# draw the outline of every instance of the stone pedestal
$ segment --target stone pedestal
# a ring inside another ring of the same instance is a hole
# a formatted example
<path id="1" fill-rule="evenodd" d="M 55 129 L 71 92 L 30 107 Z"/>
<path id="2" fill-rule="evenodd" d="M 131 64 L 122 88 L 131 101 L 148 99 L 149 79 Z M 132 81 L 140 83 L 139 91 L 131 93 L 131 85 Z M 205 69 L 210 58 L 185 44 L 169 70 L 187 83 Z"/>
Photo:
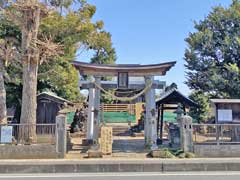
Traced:
<path id="1" fill-rule="evenodd" d="M 101 158 L 102 156 L 102 152 L 99 150 L 90 149 L 89 151 L 88 149 L 88 158 Z"/>
<path id="2" fill-rule="evenodd" d="M 192 126 L 192 118 L 189 116 L 185 116 L 187 115 L 183 116 L 179 119 L 180 121 L 180 143 L 181 149 L 185 152 L 193 152 L 193 146 L 192 133 L 193 135 Z"/>

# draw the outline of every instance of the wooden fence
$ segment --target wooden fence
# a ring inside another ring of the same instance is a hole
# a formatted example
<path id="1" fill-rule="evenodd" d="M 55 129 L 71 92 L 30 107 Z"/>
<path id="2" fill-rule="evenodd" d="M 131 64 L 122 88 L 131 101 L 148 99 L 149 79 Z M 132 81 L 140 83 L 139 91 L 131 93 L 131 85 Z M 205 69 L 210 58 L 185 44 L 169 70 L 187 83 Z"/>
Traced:
<path id="1" fill-rule="evenodd" d="M 102 109 L 104 113 L 105 112 L 127 112 L 132 115 L 135 115 L 135 104 L 102 104 L 101 107 L 101 111 Z M 103 109 L 102 108 L 103 105 Z"/>

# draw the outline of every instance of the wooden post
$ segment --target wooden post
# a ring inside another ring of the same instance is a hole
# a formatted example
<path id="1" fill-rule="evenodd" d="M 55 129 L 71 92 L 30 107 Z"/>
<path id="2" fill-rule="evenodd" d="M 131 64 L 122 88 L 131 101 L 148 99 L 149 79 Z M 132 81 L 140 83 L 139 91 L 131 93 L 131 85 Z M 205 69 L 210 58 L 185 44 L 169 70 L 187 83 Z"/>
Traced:
<path id="1" fill-rule="evenodd" d="M 218 124 L 218 104 L 215 104 L 216 108 L 215 106 L 216 109 L 215 110 L 215 124 Z"/>
<path id="2" fill-rule="evenodd" d="M 219 144 L 219 127 L 220 126 L 216 125 L 216 140 L 218 146 Z M 215 120 L 215 124 L 219 124 L 218 119 L 218 104 L 216 104 L 216 109 Z"/>
<path id="3" fill-rule="evenodd" d="M 164 104 L 162 104 L 161 107 L 161 114 L 160 112 L 161 116 L 161 120 L 160 133 L 160 139 L 163 140 L 163 120 L 164 108 Z"/>
<path id="4" fill-rule="evenodd" d="M 157 105 L 157 113 L 158 111 L 157 120 L 157 135 L 159 138 L 159 132 L 160 126 L 159 128 L 160 124 L 160 105 Z"/>

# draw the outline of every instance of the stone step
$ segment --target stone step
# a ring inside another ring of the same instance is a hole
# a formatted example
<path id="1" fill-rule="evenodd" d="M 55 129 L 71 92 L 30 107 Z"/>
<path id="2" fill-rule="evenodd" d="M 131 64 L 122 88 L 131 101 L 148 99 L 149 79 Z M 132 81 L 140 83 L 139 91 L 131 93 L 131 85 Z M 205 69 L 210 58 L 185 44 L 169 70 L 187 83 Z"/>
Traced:
<path id="1" fill-rule="evenodd" d="M 125 125 L 127 126 L 119 125 L 111 125 L 111 126 L 113 130 L 113 135 L 120 135 L 125 133 L 129 133 L 129 128 L 130 130 L 129 126 Z"/>

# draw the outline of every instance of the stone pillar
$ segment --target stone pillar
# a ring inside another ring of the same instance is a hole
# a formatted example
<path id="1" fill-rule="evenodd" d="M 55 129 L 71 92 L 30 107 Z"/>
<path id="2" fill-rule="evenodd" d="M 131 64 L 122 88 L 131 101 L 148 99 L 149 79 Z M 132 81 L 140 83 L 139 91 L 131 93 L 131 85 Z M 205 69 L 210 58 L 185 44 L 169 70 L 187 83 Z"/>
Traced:
<path id="1" fill-rule="evenodd" d="M 95 90 L 94 88 L 90 88 L 89 91 L 88 109 L 88 113 L 87 126 L 87 140 L 89 144 L 90 142 L 90 145 L 93 141 L 94 127 L 94 104 L 95 94 Z"/>
<path id="2" fill-rule="evenodd" d="M 146 114 L 146 118 L 144 126 L 145 138 L 145 142 L 146 146 L 153 148 L 151 149 L 156 149 L 157 147 L 156 143 L 157 141 L 157 127 L 156 110 L 155 95 L 155 91 L 154 89 L 150 89 L 146 91 L 145 96 L 145 102 Z M 146 76 L 145 78 L 145 82 L 146 86 L 147 86 L 152 83 L 154 79 L 153 76 Z"/>
<path id="3" fill-rule="evenodd" d="M 96 87 L 95 89 L 94 106 L 94 129 L 93 138 L 94 144 L 98 144 L 99 132 L 100 126 L 99 128 L 100 124 L 100 89 Z M 102 77 L 98 76 L 93 77 L 95 78 L 95 83 L 100 86 L 101 84 L 101 78 Z"/>
<path id="4" fill-rule="evenodd" d="M 66 116 L 62 114 L 56 117 L 56 152 L 58 153 L 58 157 L 60 158 L 64 158 L 66 153 L 67 145 L 67 140 L 66 135 L 67 137 L 66 126 Z"/>
<path id="5" fill-rule="evenodd" d="M 192 118 L 189 116 L 185 115 L 180 118 L 180 143 L 181 149 L 185 152 L 192 152 L 193 150 L 193 142 L 192 137 L 193 132 L 192 127 L 193 129 L 192 124 Z"/>

